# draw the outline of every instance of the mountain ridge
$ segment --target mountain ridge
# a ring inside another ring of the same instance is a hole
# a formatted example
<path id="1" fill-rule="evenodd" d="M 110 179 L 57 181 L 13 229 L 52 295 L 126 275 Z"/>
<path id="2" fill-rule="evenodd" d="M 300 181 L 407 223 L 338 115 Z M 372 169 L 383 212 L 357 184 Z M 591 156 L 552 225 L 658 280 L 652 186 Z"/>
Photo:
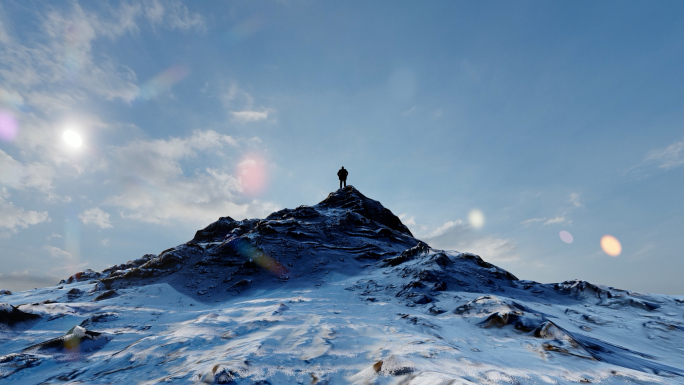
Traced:
<path id="1" fill-rule="evenodd" d="M 378 384 L 571 383 L 681 383 L 684 376 L 684 298 L 632 292 L 579 281 L 545 284 L 520 279 L 474 254 L 434 249 L 416 238 L 391 211 L 349 185 L 332 193 L 317 205 L 278 210 L 263 219 L 237 220 L 224 216 L 200 230 L 186 243 L 96 272 L 88 270 L 74 274 L 58 286 L 5 295 L 0 306 L 0 379 L 8 383 L 127 383 L 132 376 L 142 384 L 162 382 L 232 384 L 328 383 Z"/>

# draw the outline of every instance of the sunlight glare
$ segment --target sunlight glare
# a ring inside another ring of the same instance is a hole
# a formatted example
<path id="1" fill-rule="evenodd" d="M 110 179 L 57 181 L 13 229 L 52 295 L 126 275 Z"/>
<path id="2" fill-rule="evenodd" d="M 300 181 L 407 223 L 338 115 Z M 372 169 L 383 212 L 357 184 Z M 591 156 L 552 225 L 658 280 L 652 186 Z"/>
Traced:
<path id="1" fill-rule="evenodd" d="M 604 235 L 601 239 L 600 243 L 602 248 L 604 252 L 610 256 L 615 257 L 620 256 L 622 249 L 622 247 L 618 239 L 611 235 Z"/>
<path id="2" fill-rule="evenodd" d="M 79 148 L 82 144 L 82 139 L 80 135 L 74 131 L 72 130 L 66 130 L 63 134 L 63 138 L 66 143 L 70 146 L 75 148 Z"/>
<path id="3" fill-rule="evenodd" d="M 485 222 L 485 218 L 483 213 L 479 210 L 478 209 L 474 209 L 469 212 L 468 219 L 471 226 L 476 229 L 479 229 L 483 227 Z"/>

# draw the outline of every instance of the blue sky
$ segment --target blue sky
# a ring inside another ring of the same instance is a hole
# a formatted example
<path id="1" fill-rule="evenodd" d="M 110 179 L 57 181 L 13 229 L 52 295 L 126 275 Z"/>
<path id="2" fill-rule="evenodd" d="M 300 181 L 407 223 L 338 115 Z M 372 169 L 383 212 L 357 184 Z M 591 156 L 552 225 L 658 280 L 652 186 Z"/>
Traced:
<path id="1" fill-rule="evenodd" d="M 0 288 L 18 290 L 48 285 L 88 267 L 97 270 L 182 243 L 222 215 L 237 219 L 263 217 L 279 208 L 316 204 L 337 187 L 336 172 L 343 164 L 349 171 L 349 183 L 398 214 L 414 234 L 434 247 L 473 252 L 525 279 L 547 282 L 580 279 L 637 291 L 684 295 L 680 274 L 684 269 L 684 140 L 683 133 L 684 3 L 676 1 L 631 1 L 349 2 L 287 1 L 165 2 L 1 2 L 0 11 Z M 622 246 L 618 256 L 610 256 L 600 245 L 603 236 L 612 235 Z M 83 143 L 65 141 L 66 131 L 73 132 Z M 482 221 L 473 220 L 472 212 L 481 213 Z"/>

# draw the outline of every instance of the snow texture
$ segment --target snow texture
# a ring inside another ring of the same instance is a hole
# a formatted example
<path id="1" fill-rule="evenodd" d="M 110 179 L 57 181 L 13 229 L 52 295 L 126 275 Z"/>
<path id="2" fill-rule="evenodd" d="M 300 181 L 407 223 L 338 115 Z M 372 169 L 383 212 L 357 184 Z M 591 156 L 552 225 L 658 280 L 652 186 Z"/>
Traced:
<path id="1" fill-rule="evenodd" d="M 235 220 L 225 216 L 196 233 L 190 242 L 98 272 L 88 271 L 75 274 L 59 286 L 20 292 L 2 298 L 8 303 L 0 305 L 0 379 L 3 384 L 336 384 L 684 384 L 684 297 L 637 293 L 579 281 L 548 284 L 524 281 L 470 253 L 436 250 L 415 238 L 399 219 L 382 205 L 349 186 L 335 192 L 319 204 L 278 211 L 263 219 Z M 9 315 L 27 315 L 32 319 L 9 323 Z"/>

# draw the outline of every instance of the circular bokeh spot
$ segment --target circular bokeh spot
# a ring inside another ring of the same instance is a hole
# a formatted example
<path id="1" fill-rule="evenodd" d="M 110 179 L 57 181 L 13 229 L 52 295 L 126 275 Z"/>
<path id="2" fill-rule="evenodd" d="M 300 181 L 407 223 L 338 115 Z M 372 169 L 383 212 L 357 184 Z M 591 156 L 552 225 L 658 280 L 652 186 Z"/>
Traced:
<path id="1" fill-rule="evenodd" d="M 572 243 L 574 239 L 571 233 L 565 230 L 563 230 L 559 232 L 559 236 L 562 241 L 568 244 L 570 244 Z"/>
<path id="2" fill-rule="evenodd" d="M 6 141 L 13 141 L 16 137 L 18 130 L 18 125 L 16 120 L 12 113 L 8 111 L 4 110 L 0 110 L 0 139 Z"/>
<path id="3" fill-rule="evenodd" d="M 468 219 L 471 226 L 476 229 L 479 229 L 483 227 L 485 222 L 485 218 L 483 213 L 479 210 L 478 209 L 474 209 L 469 212 Z"/>
<path id="4" fill-rule="evenodd" d="M 620 255 L 622 250 L 622 247 L 618 239 L 611 235 L 604 235 L 601 239 L 600 243 L 603 250 L 608 256 L 616 257 Z"/>

